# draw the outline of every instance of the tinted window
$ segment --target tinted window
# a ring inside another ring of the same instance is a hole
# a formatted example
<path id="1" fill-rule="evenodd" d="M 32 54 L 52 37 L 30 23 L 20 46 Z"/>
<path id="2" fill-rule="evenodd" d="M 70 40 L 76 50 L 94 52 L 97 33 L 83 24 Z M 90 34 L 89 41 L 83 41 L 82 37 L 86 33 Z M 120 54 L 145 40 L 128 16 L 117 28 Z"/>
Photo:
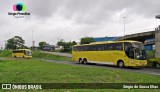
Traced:
<path id="1" fill-rule="evenodd" d="M 11 52 L 15 53 L 24 53 L 26 51 L 22 50 L 16 50 Z"/>
<path id="2" fill-rule="evenodd" d="M 93 45 L 81 46 L 77 46 L 73 47 L 73 50 L 76 51 L 98 51 L 111 50 L 123 50 L 123 46 L 122 43 L 111 43 L 109 44 L 103 44 Z"/>
<path id="3" fill-rule="evenodd" d="M 123 46 L 122 43 L 114 43 L 113 46 L 114 44 L 113 49 L 116 50 L 123 50 Z"/>
<path id="4" fill-rule="evenodd" d="M 108 50 L 113 50 L 113 44 L 108 44 Z"/>
<path id="5" fill-rule="evenodd" d="M 104 49 L 105 51 L 105 45 L 101 44 L 103 45 L 99 45 L 99 50 L 103 51 Z"/>
<path id="6" fill-rule="evenodd" d="M 125 42 L 124 45 L 124 50 L 127 51 L 128 49 L 128 48 L 132 47 L 132 44 L 128 42 Z"/>

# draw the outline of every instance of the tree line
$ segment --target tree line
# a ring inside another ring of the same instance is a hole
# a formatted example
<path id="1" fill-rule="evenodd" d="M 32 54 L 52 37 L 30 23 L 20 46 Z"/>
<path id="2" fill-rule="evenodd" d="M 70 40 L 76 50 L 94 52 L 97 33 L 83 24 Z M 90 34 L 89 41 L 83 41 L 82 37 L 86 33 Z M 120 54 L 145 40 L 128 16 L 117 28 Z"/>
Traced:
<path id="1" fill-rule="evenodd" d="M 18 49 L 28 49 L 33 47 L 29 47 L 25 46 L 25 41 L 22 37 L 18 36 L 15 36 L 7 40 L 7 42 L 5 44 L 5 49 L 9 49 L 13 50 Z M 72 41 L 66 42 L 66 41 L 62 39 L 58 41 L 57 44 L 58 46 L 62 46 L 63 47 L 63 51 L 71 51 L 72 50 L 72 46 L 75 45 L 77 45 L 77 42 L 76 41 Z M 81 44 L 88 44 L 92 42 L 94 42 L 96 41 L 92 38 L 94 37 L 83 37 L 85 38 L 81 38 L 80 43 Z M 46 44 L 47 46 L 47 42 L 43 41 L 41 41 L 41 43 L 40 41 L 38 45 L 40 46 L 38 47 L 41 51 L 43 49 Z"/>

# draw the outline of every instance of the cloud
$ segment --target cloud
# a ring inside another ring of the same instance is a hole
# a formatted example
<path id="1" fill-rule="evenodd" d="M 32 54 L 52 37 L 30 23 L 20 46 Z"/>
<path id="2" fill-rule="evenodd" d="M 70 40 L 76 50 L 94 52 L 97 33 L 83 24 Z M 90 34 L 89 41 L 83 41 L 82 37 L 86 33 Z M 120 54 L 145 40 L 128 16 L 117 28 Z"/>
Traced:
<path id="1" fill-rule="evenodd" d="M 8 39 L 16 35 L 22 36 L 26 41 L 26 46 L 31 46 L 32 42 L 32 30 L 34 38 L 37 44 L 41 41 L 45 41 L 51 44 L 56 44 L 58 37 L 67 41 L 71 41 L 75 40 L 78 41 L 81 37 L 88 36 L 98 37 L 109 36 L 116 36 L 123 35 L 123 19 L 122 17 L 126 16 L 126 33 L 128 34 L 136 32 L 141 32 L 147 29 L 155 27 L 155 17 L 160 11 L 159 4 L 160 6 L 160 1 L 158 0 L 102 0 L 23 0 L 22 2 L 26 5 L 27 9 L 26 11 L 31 13 L 31 15 L 27 16 L 23 19 L 17 19 L 11 16 L 8 16 L 8 11 L 12 11 L 12 7 L 14 3 L 18 2 L 20 0 L 3 0 L 0 4 L 1 8 L 0 9 L 0 27 L 1 31 L 0 38 L 0 43 L 4 46 L 4 40 Z"/>

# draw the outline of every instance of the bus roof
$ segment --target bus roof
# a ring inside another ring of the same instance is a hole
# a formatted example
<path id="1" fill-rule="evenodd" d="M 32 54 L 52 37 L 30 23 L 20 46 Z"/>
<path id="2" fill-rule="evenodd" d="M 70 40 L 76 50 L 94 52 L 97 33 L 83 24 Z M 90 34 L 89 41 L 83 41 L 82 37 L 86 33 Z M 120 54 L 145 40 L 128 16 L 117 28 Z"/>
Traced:
<path id="1" fill-rule="evenodd" d="M 100 44 L 112 43 L 125 42 L 131 42 L 131 43 L 135 42 L 142 43 L 138 41 L 128 40 L 124 40 L 120 41 L 109 41 L 97 42 L 93 42 L 89 44 L 76 45 L 73 46 L 80 46 L 87 45 Z"/>

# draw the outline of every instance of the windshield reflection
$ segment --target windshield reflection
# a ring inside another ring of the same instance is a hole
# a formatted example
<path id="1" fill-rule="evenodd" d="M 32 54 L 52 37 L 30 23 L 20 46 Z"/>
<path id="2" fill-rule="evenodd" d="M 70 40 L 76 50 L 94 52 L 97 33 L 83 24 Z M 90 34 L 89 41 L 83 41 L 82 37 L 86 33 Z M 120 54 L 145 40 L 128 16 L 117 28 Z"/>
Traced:
<path id="1" fill-rule="evenodd" d="M 145 60 L 146 58 L 146 52 L 143 44 L 141 43 L 133 43 L 133 47 L 135 48 L 135 58 L 141 60 Z"/>
<path id="2" fill-rule="evenodd" d="M 26 51 L 26 55 L 31 56 L 32 54 L 32 52 L 30 51 Z"/>

